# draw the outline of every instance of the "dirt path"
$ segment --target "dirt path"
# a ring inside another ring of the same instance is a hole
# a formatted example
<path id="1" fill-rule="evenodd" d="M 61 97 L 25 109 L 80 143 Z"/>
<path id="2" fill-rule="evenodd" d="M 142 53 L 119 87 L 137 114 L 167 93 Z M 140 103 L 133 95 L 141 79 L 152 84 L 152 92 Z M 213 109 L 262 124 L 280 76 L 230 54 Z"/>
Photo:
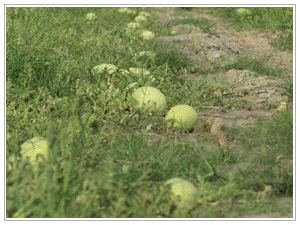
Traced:
<path id="1" fill-rule="evenodd" d="M 173 36 L 157 37 L 158 40 L 168 41 L 175 40 L 179 41 L 176 45 L 179 51 L 187 55 L 193 62 L 193 69 L 212 69 L 217 65 L 225 65 L 237 61 L 239 57 L 245 57 L 258 60 L 262 59 L 267 60 L 266 63 L 273 66 L 276 65 L 280 68 L 286 69 L 290 71 L 288 75 L 292 75 L 292 53 L 277 51 L 269 44 L 270 39 L 265 38 L 266 34 L 262 34 L 251 32 L 237 32 L 230 28 L 230 24 L 226 24 L 219 19 L 211 17 L 206 14 L 201 14 L 194 12 L 188 13 L 195 19 L 206 19 L 219 25 L 216 29 L 218 35 L 210 35 L 204 32 L 198 27 L 191 25 L 178 25 L 173 27 L 173 30 L 192 29 L 190 33 L 179 33 L 179 35 Z M 274 105 L 279 106 L 286 98 L 280 95 L 283 86 L 286 85 L 283 80 L 278 77 L 272 77 L 265 74 L 259 74 L 256 78 L 256 73 L 245 70 L 231 70 L 214 74 L 209 78 L 213 85 L 218 86 L 223 80 L 234 87 L 231 91 L 237 95 L 237 101 L 244 101 L 249 103 L 250 107 L 246 110 L 227 109 L 225 113 L 216 115 L 216 109 L 207 109 L 201 111 L 200 117 L 215 116 L 224 118 L 226 125 L 230 127 L 233 122 L 237 122 L 237 126 L 252 126 L 258 118 L 263 118 L 267 120 L 276 113 L 279 112 L 275 109 L 266 110 L 262 107 L 267 102 Z M 181 17 L 175 16 L 174 8 L 170 8 L 165 12 L 160 12 L 161 8 L 157 8 L 156 15 L 162 17 L 155 22 L 160 23 L 166 23 Z M 202 79 L 204 75 L 200 71 L 187 78 L 196 81 Z M 223 96 L 223 102 L 227 103 L 226 93 L 221 93 L 217 91 L 213 94 L 217 96 Z M 234 117 L 237 121 L 232 121 Z"/>
<path id="2" fill-rule="evenodd" d="M 228 109 L 208 106 L 198 113 L 199 117 L 203 119 L 211 118 L 213 120 L 220 117 L 223 124 L 228 127 L 233 127 L 234 124 L 241 127 L 253 127 L 260 118 L 269 122 L 278 111 L 278 107 L 287 98 L 280 95 L 285 82 L 277 76 L 271 76 L 268 74 L 259 74 L 246 70 L 232 70 L 219 72 L 208 77 L 200 72 L 204 69 L 212 69 L 217 65 L 223 66 L 235 62 L 241 57 L 246 57 L 250 59 L 262 60 L 264 65 L 277 66 L 277 67 L 288 71 L 287 76 L 292 76 L 293 62 L 293 53 L 280 51 L 276 50 L 270 43 L 272 39 L 277 38 L 276 34 L 272 36 L 254 31 L 248 32 L 238 32 L 233 29 L 231 24 L 227 24 L 220 18 L 211 17 L 209 12 L 200 13 L 195 11 L 187 12 L 195 19 L 206 19 L 216 24 L 215 30 L 217 35 L 205 33 L 198 27 L 189 24 L 183 25 L 177 25 L 171 28 L 179 33 L 175 36 L 166 36 L 156 37 L 158 41 L 167 42 L 174 40 L 178 40 L 175 45 L 179 52 L 186 54 L 193 62 L 192 68 L 196 71 L 191 77 L 185 77 L 194 81 L 202 79 L 210 79 L 211 83 L 218 86 L 222 81 L 235 87 L 229 91 L 236 94 L 236 102 L 246 101 L 251 106 L 247 109 Z M 153 8 L 151 13 L 156 14 L 159 18 L 156 23 L 166 24 L 175 19 L 182 19 L 182 16 L 176 16 L 173 8 L 163 8 Z M 292 212 L 282 217 L 279 212 L 268 213 L 249 212 L 246 214 L 240 214 L 241 217 L 248 218 L 293 218 Z M 293 203 L 292 198 L 278 197 L 272 200 L 277 201 L 278 209 L 280 212 L 280 207 L 293 208 Z M 215 90 L 214 94 L 222 97 L 224 104 L 229 100 L 224 93 Z M 266 103 L 276 105 L 276 109 L 266 109 Z M 236 149 L 235 143 L 228 143 L 230 149 Z M 193 139 L 197 136 L 197 132 L 193 132 L 189 137 Z M 258 152 L 252 154 L 262 154 Z"/>
<path id="3" fill-rule="evenodd" d="M 192 68 L 199 72 L 196 72 L 185 78 L 195 81 L 206 79 L 217 89 L 222 82 L 233 87 L 225 92 L 217 90 L 212 94 L 220 97 L 225 104 L 230 101 L 229 95 L 235 94 L 236 107 L 230 109 L 226 109 L 219 107 L 212 107 L 209 102 L 198 114 L 200 119 L 213 118 L 222 118 L 224 125 L 231 127 L 235 124 L 241 127 L 253 127 L 259 119 L 270 121 L 273 116 L 277 114 L 281 103 L 288 99 L 281 95 L 283 88 L 287 84 L 283 79 L 276 75 L 262 74 L 247 70 L 238 70 L 234 69 L 219 72 L 208 77 L 206 74 L 201 73 L 202 70 L 214 69 L 212 68 L 218 65 L 223 66 L 236 62 L 241 57 L 245 57 L 251 59 L 261 60 L 264 64 L 274 66 L 275 65 L 288 71 L 287 76 L 292 76 L 293 62 L 292 63 L 293 56 L 291 52 L 284 52 L 276 50 L 270 43 L 272 38 L 276 38 L 276 34 L 271 38 L 266 38 L 267 34 L 258 33 L 253 31 L 249 32 L 238 32 L 233 29 L 231 25 L 224 23 L 222 19 L 209 16 L 209 12 L 201 13 L 194 11 L 188 13 L 192 18 L 200 20 L 205 19 L 217 25 L 213 28 L 218 35 L 204 33 L 199 27 L 190 24 L 173 26 L 172 29 L 178 31 L 178 35 L 174 36 L 162 36 L 155 38 L 163 43 L 169 42 L 173 40 L 178 40 L 175 45 L 179 52 L 186 54 L 193 62 Z M 176 19 L 182 19 L 184 16 L 177 16 L 173 8 L 163 8 L 155 7 L 152 13 L 156 14 L 159 18 L 156 23 L 166 24 Z M 189 33 L 184 32 L 189 29 Z M 244 107 L 239 107 L 245 103 Z M 289 106 L 291 110 L 293 106 Z"/>

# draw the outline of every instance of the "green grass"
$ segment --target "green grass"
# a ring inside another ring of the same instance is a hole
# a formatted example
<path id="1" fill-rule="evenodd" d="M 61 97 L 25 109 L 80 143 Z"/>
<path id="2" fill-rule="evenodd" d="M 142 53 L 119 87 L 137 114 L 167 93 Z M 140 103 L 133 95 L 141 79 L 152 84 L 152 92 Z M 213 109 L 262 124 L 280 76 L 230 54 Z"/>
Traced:
<path id="1" fill-rule="evenodd" d="M 180 177 L 197 184 L 199 192 L 197 204 L 208 209 L 204 217 L 213 217 L 216 210 L 213 204 L 219 202 L 223 204 L 225 209 L 230 206 L 229 197 L 238 197 L 248 202 L 264 204 L 254 198 L 267 185 L 271 185 L 277 194 L 288 195 L 292 193 L 293 182 L 292 177 L 283 167 L 278 175 L 269 167 L 257 174 L 253 165 L 257 159 L 247 154 L 254 148 L 264 148 L 264 156 L 260 158 L 262 164 L 270 161 L 277 165 L 283 158 L 293 158 L 293 116 L 289 113 L 282 113 L 271 123 L 263 123 L 252 129 L 225 129 L 228 140 L 240 142 L 240 155 L 229 153 L 222 155 L 219 148 L 215 147 L 207 154 L 204 147 L 210 143 L 209 137 L 198 139 L 194 142 L 184 141 L 183 133 L 168 133 L 164 127 L 162 114 L 150 117 L 130 107 L 130 96 L 134 89 L 127 88 L 130 83 L 138 82 L 141 87 L 147 85 L 157 87 L 166 97 L 170 108 L 183 102 L 197 109 L 202 109 L 202 99 L 213 104 L 222 104 L 219 98 L 209 95 L 219 87 L 214 87 L 205 79 L 193 83 L 184 78 L 190 74 L 190 60 L 185 56 L 177 52 L 172 42 L 167 46 L 153 40 L 146 41 L 136 37 L 130 37 L 125 34 L 126 24 L 133 21 L 136 15 L 118 13 L 118 8 L 7 8 L 6 57 L 6 210 L 6 216 L 10 218 L 156 218 L 176 217 L 168 202 L 169 189 L 163 188 L 162 184 L 171 177 Z M 22 143 L 35 136 L 46 137 L 49 141 L 49 160 L 33 168 L 28 160 L 19 156 Z M 266 73 L 270 76 L 281 75 L 285 72 L 275 68 L 269 68 L 256 61 L 247 62 L 244 58 L 237 63 L 219 69 L 241 68 Z M 249 162 L 248 176 L 242 173 L 237 173 L 232 177 L 228 174 L 217 173 L 213 168 L 244 163 Z M 120 68 L 113 76 L 106 73 L 96 76 L 92 73 L 92 67 L 103 63 L 113 64 Z M 156 36 L 166 35 L 169 31 L 171 24 L 166 26 L 152 23 L 156 19 L 154 15 L 144 27 L 154 32 Z M 120 69 L 142 67 L 151 72 L 150 76 L 138 78 L 132 74 L 122 76 Z M 157 58 L 143 57 L 136 61 L 132 59 L 134 54 L 141 51 L 153 51 Z M 175 23 L 188 23 L 209 28 L 214 28 L 206 21 L 198 21 L 190 18 Z M 93 11 L 97 16 L 96 20 L 88 22 L 84 16 Z M 185 217 L 197 217 L 196 213 L 192 210 L 180 216 Z M 293 97 L 292 81 L 287 88 L 286 93 Z M 284 20 L 282 24 L 274 25 L 273 29 L 286 27 Z M 13 163 L 9 162 L 12 156 L 21 157 Z M 229 8 L 223 9 L 225 15 L 230 14 Z M 279 46 L 290 47 L 288 41 Z M 159 140 L 150 139 L 160 134 Z M 138 12 L 142 8 L 132 8 Z M 181 71 L 187 71 L 184 76 Z M 222 10 L 215 8 L 218 13 Z"/>
<path id="2" fill-rule="evenodd" d="M 211 29 L 214 25 L 209 23 L 209 21 L 205 19 L 198 20 L 193 18 L 190 16 L 179 20 L 175 20 L 175 21 L 171 23 L 174 27 L 174 25 L 185 24 L 193 25 L 197 27 L 200 27 L 204 32 L 211 33 Z"/>

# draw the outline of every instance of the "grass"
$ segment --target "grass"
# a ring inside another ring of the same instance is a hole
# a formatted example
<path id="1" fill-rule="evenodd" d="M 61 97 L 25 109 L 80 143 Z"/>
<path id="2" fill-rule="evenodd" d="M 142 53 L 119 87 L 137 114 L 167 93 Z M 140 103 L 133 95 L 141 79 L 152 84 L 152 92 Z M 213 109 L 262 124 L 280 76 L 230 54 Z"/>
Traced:
<path id="1" fill-rule="evenodd" d="M 252 129 L 224 129 L 229 141 L 239 143 L 240 153 L 236 155 L 232 153 L 220 154 L 220 147 L 213 147 L 209 153 L 204 148 L 212 142 L 205 134 L 193 142 L 184 140 L 186 134 L 169 132 L 164 126 L 162 114 L 148 116 L 131 107 L 130 96 L 134 89 L 126 87 L 130 84 L 137 81 L 139 86 L 155 86 L 166 96 L 170 108 L 183 102 L 199 110 L 203 106 L 200 99 L 216 104 L 222 104 L 219 98 L 208 95 L 219 87 L 214 87 L 205 79 L 198 82 L 192 82 L 185 79 L 191 72 L 189 59 L 175 49 L 172 42 L 167 46 L 153 40 L 143 40 L 138 37 L 126 35 L 126 24 L 133 21 L 137 14 L 120 14 L 117 8 L 6 8 L 7 17 L 6 44 L 6 214 L 7 218 L 141 218 L 198 217 L 194 209 L 177 216 L 166 197 L 172 193 L 161 185 L 171 177 L 180 177 L 197 185 L 198 194 L 197 205 L 208 208 L 204 217 L 214 217 L 232 205 L 230 198 L 236 198 L 258 207 L 265 203 L 255 197 L 263 192 L 266 185 L 271 185 L 275 194 L 288 195 L 293 193 L 293 178 L 283 166 L 277 174 L 271 169 L 286 158 L 293 159 L 293 115 L 288 112 L 283 112 L 271 123 L 262 122 Z M 34 167 L 20 153 L 22 143 L 35 136 L 47 137 L 49 144 L 49 160 Z M 269 76 L 282 75 L 285 71 L 267 67 L 256 61 L 247 62 L 243 59 L 238 62 L 220 69 L 238 68 L 267 71 Z M 153 16 L 143 27 L 154 32 L 156 36 L 168 34 L 172 24 L 165 26 L 154 23 L 157 17 Z M 113 76 L 105 72 L 101 75 L 93 75 L 92 67 L 103 63 L 114 64 L 119 68 Z M 217 172 L 214 168 L 240 165 L 247 162 L 248 170 L 241 170 L 233 175 Z M 147 68 L 151 76 L 137 77 L 132 74 L 122 76 L 121 69 L 137 68 Z M 261 164 L 272 162 L 272 166 L 260 171 L 254 170 L 258 158 L 250 154 L 252 149 L 262 149 L 263 155 L 259 159 Z M 253 23 L 249 18 L 245 18 L 252 27 L 272 12 L 266 9 L 260 9 L 265 11 L 255 13 Z M 190 18 L 175 23 L 188 23 L 209 28 L 214 28 L 206 21 L 197 21 Z M 215 13 L 225 12 L 226 18 L 238 19 L 231 8 L 215 8 Z M 145 56 L 133 61 L 134 54 L 142 51 L 153 51 L 157 57 L 153 58 Z M 272 29 L 289 29 L 290 20 L 278 20 L 281 24 L 273 24 Z M 88 22 L 84 16 L 91 12 L 97 14 L 97 19 Z M 289 49 L 291 41 L 280 42 L 279 47 Z M 292 80 L 286 90 L 286 94 L 293 96 Z M 137 12 L 143 11 L 141 8 L 131 8 Z M 14 157 L 19 159 L 13 163 L 9 160 Z M 180 13 L 186 13 L 185 9 L 178 9 Z M 190 93 L 200 93 L 196 97 Z M 216 208 L 215 203 L 223 206 Z M 233 101 L 227 107 L 232 107 Z"/>

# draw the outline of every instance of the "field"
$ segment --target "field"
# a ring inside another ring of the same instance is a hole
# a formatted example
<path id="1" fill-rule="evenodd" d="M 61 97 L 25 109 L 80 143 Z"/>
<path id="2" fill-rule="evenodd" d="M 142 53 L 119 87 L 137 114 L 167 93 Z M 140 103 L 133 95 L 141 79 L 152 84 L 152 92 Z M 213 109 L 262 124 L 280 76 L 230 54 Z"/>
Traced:
<path id="1" fill-rule="evenodd" d="M 243 218 L 264 217 L 291 218 L 293 211 L 292 203 L 293 195 L 293 8 L 248 8 L 248 13 L 238 13 L 237 8 L 135 8 L 121 12 L 119 7 L 112 8 L 17 8 L 7 7 L 6 12 L 6 218 Z M 166 112 L 146 113 L 132 105 L 132 94 L 137 87 L 154 86 L 166 96 L 168 110 L 177 105 L 185 104 L 193 107 L 200 118 L 192 132 L 178 131 L 165 124 Z M 168 196 L 172 195 L 170 188 L 164 185 L 167 180 L 178 176 L 192 183 L 197 187 L 196 205 L 186 210 L 178 211 L 176 205 L 170 204 Z M 34 137 L 45 137 L 49 143 L 47 157 L 33 166 L 27 158 L 21 155 L 21 144 Z M 102 64 L 110 64 L 117 67 L 113 73 L 108 68 L 97 74 L 93 68 Z M 142 11 L 146 20 L 137 20 L 139 28 L 129 29 L 128 24 L 135 21 Z M 156 36 L 143 38 L 143 31 L 150 31 Z M 217 122 L 221 123 L 216 134 L 211 131 Z M 284 110 L 278 110 L 284 101 L 287 106 Z M 134 73 L 133 68 L 140 68 L 143 72 Z M 148 54 L 138 55 L 145 50 Z"/>

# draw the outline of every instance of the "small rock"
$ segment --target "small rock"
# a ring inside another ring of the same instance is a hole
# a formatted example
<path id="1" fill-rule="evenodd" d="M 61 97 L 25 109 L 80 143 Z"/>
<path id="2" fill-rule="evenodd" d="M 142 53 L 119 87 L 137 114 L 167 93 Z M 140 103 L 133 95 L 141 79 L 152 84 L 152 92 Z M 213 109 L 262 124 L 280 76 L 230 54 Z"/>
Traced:
<path id="1" fill-rule="evenodd" d="M 207 58 L 212 61 L 216 59 L 216 58 L 220 58 L 221 56 L 221 54 L 217 52 L 208 52 L 207 54 Z"/>

